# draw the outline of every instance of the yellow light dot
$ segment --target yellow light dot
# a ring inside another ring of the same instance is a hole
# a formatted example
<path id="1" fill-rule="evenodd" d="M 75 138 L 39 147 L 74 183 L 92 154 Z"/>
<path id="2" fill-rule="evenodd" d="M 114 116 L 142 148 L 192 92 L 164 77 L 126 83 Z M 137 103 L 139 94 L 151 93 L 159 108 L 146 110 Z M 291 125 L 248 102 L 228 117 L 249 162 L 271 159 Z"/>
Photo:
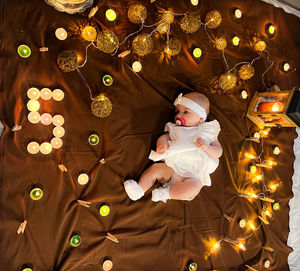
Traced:
<path id="1" fill-rule="evenodd" d="M 63 91 L 59 89 L 55 89 L 52 94 L 53 98 L 55 101 L 59 101 L 63 100 L 64 96 L 64 92 Z"/>
<path id="2" fill-rule="evenodd" d="M 28 110 L 34 112 L 39 110 L 40 106 L 39 102 L 35 100 L 29 100 L 27 104 L 27 106 Z"/>
<path id="3" fill-rule="evenodd" d="M 36 88 L 32 87 L 34 88 L 30 88 L 27 92 L 27 95 L 30 99 L 35 100 L 37 100 L 40 96 L 40 91 Z"/>
<path id="4" fill-rule="evenodd" d="M 254 134 L 254 138 L 259 139 L 260 137 L 260 133 L 259 132 L 255 132 Z"/>
<path id="5" fill-rule="evenodd" d="M 195 6 L 197 6 L 199 1 L 197 0 L 191 0 L 191 4 Z"/>
<path id="6" fill-rule="evenodd" d="M 116 16 L 116 12 L 112 9 L 108 9 L 105 14 L 107 19 L 110 21 L 114 21 L 115 20 L 117 15 Z"/>
<path id="7" fill-rule="evenodd" d="M 285 72 L 289 71 L 290 67 L 291 66 L 287 63 L 284 63 L 283 65 L 283 69 Z"/>
<path id="8" fill-rule="evenodd" d="M 201 57 L 202 53 L 202 50 L 199 48 L 195 48 L 193 51 L 193 55 L 196 59 L 197 58 Z"/>
<path id="9" fill-rule="evenodd" d="M 250 169 L 251 174 L 255 174 L 257 171 L 257 167 L 255 166 L 251 166 Z"/>
<path id="10" fill-rule="evenodd" d="M 240 9 L 235 9 L 234 14 L 235 17 L 239 19 L 240 18 L 242 17 L 242 13 Z"/>
<path id="11" fill-rule="evenodd" d="M 246 251 L 246 248 L 244 244 L 240 243 L 239 242 L 238 247 L 244 251 Z"/>
<path id="12" fill-rule="evenodd" d="M 45 142 L 41 144 L 40 147 L 40 152 L 43 154 L 47 154 L 51 153 L 52 149 L 52 147 L 50 143 L 46 142 Z"/>
<path id="13" fill-rule="evenodd" d="M 212 254 L 213 253 L 216 252 L 219 248 L 220 247 L 220 243 L 219 242 L 215 242 L 211 248 L 210 250 Z"/>
<path id="14" fill-rule="evenodd" d="M 255 226 L 252 221 L 249 221 L 248 224 L 251 229 L 254 230 L 256 229 Z"/>
<path id="15" fill-rule="evenodd" d="M 249 153 L 245 153 L 245 155 L 247 158 L 254 159 L 256 158 L 253 154 Z"/>
<path id="16" fill-rule="evenodd" d="M 140 72 L 142 68 L 142 64 L 138 61 L 134 61 L 136 62 L 133 62 L 132 67 L 132 69 L 136 72 Z"/>
<path id="17" fill-rule="evenodd" d="M 89 179 L 89 176 L 87 174 L 83 173 L 79 175 L 77 180 L 80 185 L 84 185 L 88 183 Z"/>
<path id="18" fill-rule="evenodd" d="M 257 41 L 259 42 L 255 43 L 255 47 L 254 45 L 255 50 L 260 51 L 260 52 L 265 50 L 266 46 L 266 43 L 263 41 Z"/>
<path id="19" fill-rule="evenodd" d="M 35 124 L 39 122 L 40 120 L 40 114 L 37 112 L 30 112 L 28 115 L 28 119 L 31 123 Z"/>
<path id="20" fill-rule="evenodd" d="M 232 41 L 233 45 L 238 46 L 240 41 L 240 39 L 236 36 L 232 38 Z"/>
<path id="21" fill-rule="evenodd" d="M 242 90 L 241 93 L 242 100 L 243 99 L 247 99 L 248 95 L 247 91 L 246 90 Z"/>
<path id="22" fill-rule="evenodd" d="M 277 146 L 275 146 L 273 150 L 273 154 L 278 155 L 279 155 L 280 151 L 280 148 Z"/>
<path id="23" fill-rule="evenodd" d="M 57 126 L 57 128 L 56 126 L 53 130 L 53 135 L 56 137 L 63 137 L 65 133 L 65 129 L 62 127 Z"/>
<path id="24" fill-rule="evenodd" d="M 242 229 L 243 228 L 245 227 L 247 223 L 245 219 L 241 219 L 239 223 L 239 225 Z"/>
<path id="25" fill-rule="evenodd" d="M 87 27 L 84 27 L 81 34 L 84 39 L 88 41 L 92 41 L 96 39 L 97 33 L 96 29 L 94 27 L 90 26 L 85 26 Z"/>
<path id="26" fill-rule="evenodd" d="M 272 36 L 275 32 L 275 27 L 272 25 L 271 24 L 268 28 L 268 31 Z"/>

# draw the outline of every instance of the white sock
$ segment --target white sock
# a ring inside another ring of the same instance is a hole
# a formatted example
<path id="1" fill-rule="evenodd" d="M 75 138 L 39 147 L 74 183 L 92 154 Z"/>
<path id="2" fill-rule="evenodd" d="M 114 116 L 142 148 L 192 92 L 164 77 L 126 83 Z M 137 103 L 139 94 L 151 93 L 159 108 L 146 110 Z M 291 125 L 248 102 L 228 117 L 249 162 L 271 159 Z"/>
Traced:
<path id="1" fill-rule="evenodd" d="M 152 192 L 152 201 L 156 202 L 161 201 L 163 201 L 165 204 L 167 200 L 170 199 L 169 190 L 169 188 L 165 188 L 161 187 L 160 188 L 154 189 Z"/>
<path id="2" fill-rule="evenodd" d="M 131 200 L 135 201 L 139 199 L 143 196 L 144 196 L 144 192 L 142 188 L 136 181 L 132 180 L 126 180 L 124 183 L 124 187 L 127 194 Z"/>

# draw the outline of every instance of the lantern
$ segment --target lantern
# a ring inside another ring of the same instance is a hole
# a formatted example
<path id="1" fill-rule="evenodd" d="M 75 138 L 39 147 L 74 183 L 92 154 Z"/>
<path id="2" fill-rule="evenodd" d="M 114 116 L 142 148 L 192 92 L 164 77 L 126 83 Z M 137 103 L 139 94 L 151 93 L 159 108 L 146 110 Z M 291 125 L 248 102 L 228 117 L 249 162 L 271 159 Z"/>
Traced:
<path id="1" fill-rule="evenodd" d="M 117 48 L 119 44 L 119 42 L 118 38 L 115 33 L 107 30 L 100 32 L 97 37 L 96 43 L 98 48 L 105 53 L 113 53 Z"/>
<path id="2" fill-rule="evenodd" d="M 205 22 L 208 28 L 213 29 L 217 27 L 218 27 L 222 20 L 222 17 L 218 10 L 214 10 L 209 12 L 208 12 L 205 17 Z"/>
<path id="3" fill-rule="evenodd" d="M 219 87 L 224 90 L 228 90 L 233 88 L 236 84 L 237 78 L 233 73 L 228 72 L 224 74 L 222 74 L 219 78 Z"/>
<path id="4" fill-rule="evenodd" d="M 138 34 L 134 39 L 132 43 L 132 46 L 133 52 L 141 56 L 143 56 L 148 54 L 152 51 L 153 47 L 153 45 L 152 38 L 147 34 Z"/>
<path id="5" fill-rule="evenodd" d="M 57 63 L 59 67 L 63 72 L 67 72 L 74 71 L 78 66 L 78 60 L 77 56 L 75 52 L 71 50 L 67 50 L 60 53 L 57 58 Z"/>
<path id="6" fill-rule="evenodd" d="M 147 16 L 147 9 L 141 4 L 133 4 L 129 6 L 128 13 L 128 17 L 131 22 L 135 24 L 139 24 L 145 21 L 145 20 Z"/>
<path id="7" fill-rule="evenodd" d="M 256 92 L 252 99 L 248 109 L 247 116 L 248 118 L 261 128 L 268 127 L 300 127 L 300 92 L 299 88 L 293 88 L 292 90 L 282 91 L 268 92 L 260 93 Z"/>
<path id="8" fill-rule="evenodd" d="M 172 56 L 178 55 L 180 53 L 181 47 L 181 41 L 177 38 L 173 37 L 168 41 L 167 41 L 164 47 L 164 52 L 169 55 Z"/>
<path id="9" fill-rule="evenodd" d="M 200 27 L 201 23 L 200 19 L 200 15 L 196 14 L 186 14 L 182 19 L 180 23 L 180 25 L 183 31 L 184 31 L 187 33 L 193 33 L 197 31 Z"/>
<path id="10" fill-rule="evenodd" d="M 112 104 L 110 100 L 106 97 L 104 95 L 100 95 L 95 98 L 94 99 L 91 104 L 91 110 L 93 114 L 94 115 L 100 118 L 104 118 L 110 115 L 112 111 Z"/>
<path id="11" fill-rule="evenodd" d="M 227 42 L 225 38 L 220 38 L 216 40 L 216 48 L 219 50 L 224 50 L 227 46 Z"/>
<path id="12" fill-rule="evenodd" d="M 247 80 L 253 77 L 255 73 L 254 67 L 249 64 L 245 64 L 241 66 L 239 70 L 239 77 L 243 80 Z"/>

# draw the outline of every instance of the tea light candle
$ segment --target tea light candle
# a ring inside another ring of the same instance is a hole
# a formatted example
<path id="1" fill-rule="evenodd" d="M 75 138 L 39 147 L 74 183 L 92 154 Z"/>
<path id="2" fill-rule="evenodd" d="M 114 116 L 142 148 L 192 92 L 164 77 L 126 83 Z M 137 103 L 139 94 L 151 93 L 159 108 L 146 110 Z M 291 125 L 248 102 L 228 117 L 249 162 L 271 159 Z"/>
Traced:
<path id="1" fill-rule="evenodd" d="M 48 88 L 45 88 L 41 89 L 40 95 L 43 100 L 50 100 L 52 96 L 52 91 Z"/>
<path id="2" fill-rule="evenodd" d="M 41 144 L 40 147 L 40 152 L 43 154 L 47 154 L 51 153 L 52 149 L 52 147 L 50 143 L 49 142 L 45 142 Z"/>
<path id="3" fill-rule="evenodd" d="M 63 137 L 65 133 L 65 129 L 62 127 L 58 127 L 58 126 L 54 128 L 53 131 L 53 135 L 56 137 Z"/>
<path id="4" fill-rule="evenodd" d="M 77 180 L 80 185 L 84 185 L 88 183 L 89 179 L 89 176 L 87 174 L 83 173 L 79 175 L 77 179 Z"/>
<path id="5" fill-rule="evenodd" d="M 35 100 L 29 100 L 27 104 L 27 106 L 28 110 L 34 112 L 39 110 L 40 106 L 39 102 Z"/>
<path id="6" fill-rule="evenodd" d="M 91 134 L 93 135 L 90 135 L 88 140 L 90 145 L 97 145 L 99 142 L 99 136 L 95 134 Z"/>
<path id="7" fill-rule="evenodd" d="M 116 18 L 116 12 L 112 9 L 107 9 L 105 14 L 106 18 L 110 21 L 114 21 Z"/>
<path id="8" fill-rule="evenodd" d="M 265 260 L 264 263 L 264 268 L 268 269 L 270 266 L 270 261 L 269 260 Z"/>
<path id="9" fill-rule="evenodd" d="M 238 19 L 240 19 L 242 17 L 242 13 L 240 9 L 236 8 L 234 11 L 234 16 Z"/>
<path id="10" fill-rule="evenodd" d="M 36 154 L 38 153 L 40 149 L 39 148 L 39 144 L 36 142 L 30 142 L 27 146 L 27 151 L 31 154 Z"/>
<path id="11" fill-rule="evenodd" d="M 17 51 L 20 57 L 21 56 L 23 58 L 28 58 L 31 54 L 31 50 L 27 45 L 23 44 L 24 45 L 20 45 L 17 50 Z"/>
<path id="12" fill-rule="evenodd" d="M 135 61 L 134 63 L 133 61 L 132 68 L 135 72 L 140 72 L 142 68 L 142 66 L 140 62 L 139 61 Z"/>
<path id="13" fill-rule="evenodd" d="M 109 206 L 107 205 L 102 205 L 99 210 L 100 215 L 103 216 L 107 216 L 109 214 L 110 210 Z"/>
<path id="14" fill-rule="evenodd" d="M 197 58 L 201 57 L 202 53 L 202 50 L 199 48 L 195 48 L 193 51 L 193 55 L 196 59 Z"/>
<path id="15" fill-rule="evenodd" d="M 40 91 L 36 88 L 32 87 L 34 88 L 30 88 L 27 92 L 27 95 L 30 99 L 35 100 L 37 100 L 40 96 Z"/>
<path id="16" fill-rule="evenodd" d="M 189 266 L 189 271 L 196 271 L 197 269 L 197 264 L 193 262 L 194 263 L 190 263 Z"/>
<path id="17" fill-rule="evenodd" d="M 63 143 L 64 142 L 60 139 L 62 138 L 53 137 L 55 138 L 52 138 L 50 143 L 52 147 L 52 148 L 57 149 L 61 148 Z"/>
<path id="18" fill-rule="evenodd" d="M 52 122 L 52 117 L 49 113 L 45 113 L 41 115 L 40 119 L 42 124 L 45 125 L 50 125 Z"/>
<path id="19" fill-rule="evenodd" d="M 64 118 L 60 115 L 55 115 L 52 119 L 53 124 L 56 126 L 62 126 L 64 123 Z"/>
<path id="20" fill-rule="evenodd" d="M 104 271 L 110 271 L 112 269 L 113 265 L 112 261 L 110 260 L 105 260 L 103 263 L 102 267 Z"/>
<path id="21" fill-rule="evenodd" d="M 42 189 L 38 188 L 35 188 L 31 190 L 30 195 L 31 199 L 36 200 L 40 200 L 42 198 L 43 194 L 43 193 Z"/>
<path id="22" fill-rule="evenodd" d="M 243 99 L 247 99 L 248 95 L 247 91 L 246 90 L 242 90 L 240 94 L 241 98 Z"/>
<path id="23" fill-rule="evenodd" d="M 81 243 L 81 237 L 78 235 L 74 235 L 70 240 L 70 245 L 73 247 L 78 247 Z"/>
<path id="24" fill-rule="evenodd" d="M 60 40 L 65 40 L 67 37 L 67 33 L 65 29 L 61 27 L 62 28 L 57 28 L 55 32 L 55 36 Z"/>
<path id="25" fill-rule="evenodd" d="M 40 114 L 37 112 L 31 112 L 28 114 L 28 118 L 29 122 L 30 122 L 34 124 L 38 123 L 40 120 Z"/>
<path id="26" fill-rule="evenodd" d="M 55 101 L 59 101 L 63 100 L 64 96 L 64 92 L 60 89 L 56 89 L 52 92 L 52 96 Z"/>
<path id="27" fill-rule="evenodd" d="M 105 86 L 111 86 L 113 82 L 113 80 L 112 76 L 111 76 L 107 74 L 103 76 L 102 81 L 103 82 Z"/>

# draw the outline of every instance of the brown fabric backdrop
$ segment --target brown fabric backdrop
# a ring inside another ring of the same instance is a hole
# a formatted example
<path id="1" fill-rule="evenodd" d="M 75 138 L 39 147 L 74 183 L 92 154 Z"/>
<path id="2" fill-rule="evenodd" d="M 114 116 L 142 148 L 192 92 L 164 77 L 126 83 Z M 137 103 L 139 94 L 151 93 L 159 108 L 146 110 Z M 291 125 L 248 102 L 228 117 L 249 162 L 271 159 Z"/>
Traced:
<path id="1" fill-rule="evenodd" d="M 194 34 L 185 34 L 180 29 L 177 16 L 170 31 L 182 40 L 182 50 L 178 56 L 166 60 L 161 52 L 163 40 L 167 37 L 154 35 L 154 51 L 141 59 L 133 53 L 123 59 L 103 53 L 92 47 L 88 49 L 88 62 L 81 70 L 91 87 L 94 97 L 103 91 L 113 102 L 113 112 L 108 118 L 100 119 L 91 114 L 89 93 L 76 71 L 68 73 L 61 72 L 56 65 L 56 57 L 62 50 L 73 49 L 84 58 L 87 44 L 79 35 L 79 28 L 88 23 L 87 13 L 72 15 L 59 12 L 41 0 L 0 0 L 1 65 L 0 98 L 0 118 L 6 128 L 1 138 L 0 168 L 1 200 L 1 246 L 0 255 L 1 270 L 19 270 L 24 263 L 31 263 L 35 270 L 100 270 L 103 257 L 112 257 L 115 271 L 168 270 L 186 270 L 187 262 L 192 259 L 198 264 L 198 270 L 246 270 L 245 263 L 263 271 L 263 262 L 267 257 L 271 262 L 271 270 L 288 270 L 287 257 L 291 250 L 286 243 L 289 230 L 288 201 L 292 196 L 293 152 L 293 141 L 296 136 L 294 128 L 273 129 L 264 146 L 265 156 L 271 156 L 271 145 L 277 143 L 282 151 L 278 159 L 278 166 L 266 175 L 267 180 L 279 177 L 283 182 L 280 190 L 271 196 L 280 203 L 281 210 L 274 213 L 269 226 L 264 225 L 246 241 L 247 251 L 236 252 L 231 245 L 224 243 L 217 254 L 205 259 L 204 255 L 207 250 L 203 242 L 210 237 L 220 238 L 227 237 L 234 239 L 250 233 L 238 227 L 238 218 L 253 216 L 258 209 L 258 205 L 238 196 L 238 189 L 242 187 L 248 161 L 242 158 L 242 151 L 247 150 L 252 146 L 260 151 L 259 145 L 244 140 L 257 129 L 245 116 L 253 92 L 265 90 L 261 76 L 270 64 L 265 55 L 254 63 L 256 74 L 254 78 L 246 82 L 242 82 L 228 94 L 215 94 L 208 81 L 226 71 L 220 52 L 215 49 L 206 35 L 203 26 Z M 200 194 L 192 201 L 169 201 L 165 204 L 151 202 L 151 190 L 142 200 L 131 202 L 124 192 L 122 183 L 127 178 L 137 179 L 149 163 L 148 155 L 166 122 L 172 120 L 172 103 L 182 87 L 207 94 L 211 102 L 211 112 L 209 118 L 218 120 L 222 128 L 219 138 L 224 150 L 218 169 L 212 175 L 212 186 L 203 188 Z M 253 60 L 258 54 L 248 47 L 248 40 L 255 35 L 266 41 L 271 60 L 275 60 L 274 66 L 266 73 L 265 82 L 268 87 L 275 83 L 285 90 L 299 85 L 300 56 L 299 19 L 259 0 L 212 0 L 200 1 L 199 7 L 192 7 L 189 1 L 156 1 L 153 5 L 148 1 L 141 1 L 148 9 L 147 25 L 157 22 L 160 8 L 170 8 L 177 13 L 193 10 L 199 12 L 203 18 L 208 11 L 218 9 L 224 18 L 219 28 L 208 32 L 213 36 L 224 36 L 229 40 L 234 33 L 242 39 L 238 49 L 229 45 L 225 52 L 230 67 L 239 62 Z M 27 89 L 32 86 L 64 89 L 65 97 L 62 102 L 42 102 L 40 111 L 64 115 L 66 132 L 63 147 L 49 155 L 29 155 L 26 150 L 27 143 L 32 139 L 42 142 L 51 139 L 52 126 L 46 127 L 39 123 L 34 125 L 27 120 Z M 140 27 L 129 22 L 126 14 L 128 5 L 133 1 L 96 1 L 99 9 L 95 17 L 99 28 L 110 29 L 116 33 L 121 41 Z M 43 187 L 44 195 L 40 201 L 31 201 L 29 191 L 35 183 Z M 20 58 L 15 50 L 23 42 L 31 47 L 32 55 L 27 59 Z M 273 22 L 277 29 L 275 37 L 269 40 L 264 33 L 264 27 L 267 22 Z M 105 20 L 104 14 L 107 7 L 113 7 L 118 13 L 118 19 L 112 23 Z M 81 234 L 83 244 L 73 249 L 68 242 L 74 232 Z M 100 144 L 94 147 L 86 142 L 91 130 L 100 134 Z M 54 34 L 56 28 L 63 26 L 70 34 L 65 41 L 59 41 Z M 77 184 L 77 176 L 82 170 L 90 174 L 90 182 L 84 186 Z M 243 12 L 243 18 L 237 23 L 230 18 L 230 10 L 238 6 Z M 111 212 L 107 217 L 100 217 L 98 210 L 102 202 L 110 204 Z M 100 80 L 105 73 L 112 74 L 115 83 L 110 87 L 105 87 Z M 295 70 L 287 74 L 280 73 L 279 68 L 282 61 L 288 61 Z M 203 49 L 203 56 L 198 60 L 192 58 L 192 48 L 195 44 Z M 132 61 L 140 59 L 143 70 L 137 74 L 131 69 Z M 240 88 L 246 88 L 251 96 L 245 101 L 239 100 L 238 95 Z M 24 219 L 29 220 L 24 234 L 17 235 L 16 231 Z M 105 238 L 106 231 L 113 234 L 121 241 L 117 244 Z M 93 202 L 88 208 L 79 205 L 77 199 Z M 263 245 L 273 247 L 276 252 L 270 253 L 262 250 Z M 57 167 L 61 162 L 69 169 L 63 173 Z M 38 47 L 49 46 L 49 52 L 39 53 Z M 10 130 L 16 124 L 22 125 L 22 129 L 16 132 Z M 235 219 L 231 223 L 224 218 L 223 212 Z M 130 39 L 119 52 L 130 48 Z M 98 163 L 101 158 L 105 158 L 106 164 Z M 144 30 L 150 32 L 153 28 Z"/>

